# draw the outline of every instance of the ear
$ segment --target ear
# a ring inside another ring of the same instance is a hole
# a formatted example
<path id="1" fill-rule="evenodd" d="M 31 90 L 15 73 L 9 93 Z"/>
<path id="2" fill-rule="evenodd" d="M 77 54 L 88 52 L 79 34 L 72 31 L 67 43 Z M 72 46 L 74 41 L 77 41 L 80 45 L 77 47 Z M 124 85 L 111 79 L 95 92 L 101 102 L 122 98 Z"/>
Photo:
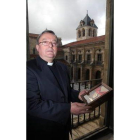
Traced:
<path id="1" fill-rule="evenodd" d="M 40 45 L 36 45 L 36 48 L 38 52 L 39 46 Z"/>

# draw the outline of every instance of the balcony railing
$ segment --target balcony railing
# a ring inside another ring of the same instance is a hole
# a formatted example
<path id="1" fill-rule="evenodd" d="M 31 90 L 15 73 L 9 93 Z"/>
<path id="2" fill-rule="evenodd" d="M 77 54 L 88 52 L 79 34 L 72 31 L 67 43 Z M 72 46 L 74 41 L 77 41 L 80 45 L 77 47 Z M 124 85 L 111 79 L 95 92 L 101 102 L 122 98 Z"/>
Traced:
<path id="1" fill-rule="evenodd" d="M 71 123 L 72 121 L 72 126 L 73 128 L 77 127 L 82 124 L 94 119 L 98 118 L 100 115 L 100 106 L 99 106 L 95 109 L 94 109 L 92 113 L 88 113 L 81 115 L 72 115 L 72 119 Z M 102 79 L 96 79 L 92 80 L 80 81 L 76 83 L 72 82 L 74 83 L 71 83 L 72 88 L 80 91 L 83 89 L 89 89 L 101 82 L 102 82 Z"/>
<path id="2" fill-rule="evenodd" d="M 82 63 L 82 60 L 77 60 L 77 63 Z"/>
<path id="3" fill-rule="evenodd" d="M 77 63 L 77 60 L 71 60 L 71 62 L 72 64 Z"/>
<path id="4" fill-rule="evenodd" d="M 92 80 L 87 80 L 83 81 L 73 82 L 71 83 L 71 87 L 74 89 L 76 89 L 80 91 L 83 89 L 89 89 L 98 84 L 103 81 L 101 80 L 103 79 L 94 79 Z"/>
<path id="5" fill-rule="evenodd" d="M 90 60 L 85 60 L 85 64 L 91 64 L 93 62 Z"/>
<path id="6" fill-rule="evenodd" d="M 102 65 L 103 63 L 103 61 L 96 61 L 95 60 L 94 65 Z"/>
<path id="7" fill-rule="evenodd" d="M 103 61 L 98 61 L 84 60 L 71 60 L 71 63 L 74 64 L 78 63 L 79 65 L 79 63 L 84 64 L 97 65 L 103 65 Z"/>
<path id="8" fill-rule="evenodd" d="M 109 116 L 108 111 L 105 112 L 105 116 L 104 117 L 101 115 L 103 110 L 101 110 L 102 108 L 103 103 L 101 104 L 95 108 L 94 109 L 91 113 L 88 113 L 79 115 L 75 115 L 71 114 L 71 120 L 72 128 L 72 132 L 77 132 L 77 131 L 80 132 L 80 128 L 84 129 L 83 125 L 86 126 L 84 125 L 89 125 L 89 123 L 97 122 L 96 121 L 101 119 L 102 121 L 101 125 L 99 125 L 95 128 L 96 129 L 92 128 L 92 131 L 88 132 L 87 134 L 79 135 L 75 136 L 74 140 L 82 140 L 86 138 L 86 137 L 90 137 L 92 135 L 96 135 L 103 132 L 108 130 L 108 120 L 110 119 Z M 94 79 L 92 80 L 80 81 L 76 82 L 72 82 L 71 84 L 72 88 L 80 91 L 84 89 L 89 89 L 93 87 L 99 83 L 102 82 L 102 79 Z M 109 98 L 108 102 L 106 101 L 107 104 L 110 100 Z M 109 110 L 109 108 L 106 108 L 106 110 Z M 73 133 L 75 134 L 77 133 Z"/>
<path id="9" fill-rule="evenodd" d="M 96 109 L 94 109 L 92 113 L 88 113 L 80 115 L 73 115 L 72 113 L 71 117 L 71 120 L 72 128 L 75 128 L 85 123 L 98 118 L 100 117 L 100 110 L 101 112 L 100 107 L 99 105 Z"/>

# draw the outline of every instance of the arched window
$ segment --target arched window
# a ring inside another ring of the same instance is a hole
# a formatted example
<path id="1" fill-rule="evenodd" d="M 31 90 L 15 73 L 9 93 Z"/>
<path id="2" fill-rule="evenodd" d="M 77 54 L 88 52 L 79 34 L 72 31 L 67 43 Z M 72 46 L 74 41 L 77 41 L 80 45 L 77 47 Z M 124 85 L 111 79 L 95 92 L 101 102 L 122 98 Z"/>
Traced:
<path id="1" fill-rule="evenodd" d="M 66 54 L 66 59 L 67 61 L 68 57 Z"/>
<path id="2" fill-rule="evenodd" d="M 87 54 L 87 62 L 88 64 L 91 63 L 91 54 Z"/>
<path id="3" fill-rule="evenodd" d="M 78 36 L 81 37 L 81 31 L 79 29 Z"/>
<path id="4" fill-rule="evenodd" d="M 91 54 L 87 54 L 87 61 L 90 61 L 91 59 Z"/>
<path id="5" fill-rule="evenodd" d="M 82 35 L 85 36 L 85 29 L 82 30 Z"/>
<path id="6" fill-rule="evenodd" d="M 91 29 L 89 29 L 89 36 L 91 36 Z"/>
<path id="7" fill-rule="evenodd" d="M 78 57 L 79 62 L 82 62 L 82 55 L 80 53 Z"/>
<path id="8" fill-rule="evenodd" d="M 89 77 L 90 72 L 88 68 L 86 71 L 86 73 L 85 77 L 86 75 L 85 80 L 89 80 L 90 75 Z"/>
<path id="9" fill-rule="evenodd" d="M 95 75 L 96 79 L 100 79 L 101 77 L 101 73 L 102 72 L 98 71 L 96 73 L 96 77 Z"/>
<path id="10" fill-rule="evenodd" d="M 74 62 L 75 60 L 75 55 L 72 55 L 72 57 L 71 61 Z"/>
<path id="11" fill-rule="evenodd" d="M 102 61 L 102 54 L 97 54 L 97 61 Z"/>
<path id="12" fill-rule="evenodd" d="M 97 71 L 95 77 L 97 79 L 101 79 L 101 72 L 99 71 Z M 100 80 L 97 80 L 96 83 L 97 84 L 101 82 Z"/>
<path id="13" fill-rule="evenodd" d="M 78 80 L 82 79 L 81 78 L 81 70 L 82 69 L 78 68 Z"/>

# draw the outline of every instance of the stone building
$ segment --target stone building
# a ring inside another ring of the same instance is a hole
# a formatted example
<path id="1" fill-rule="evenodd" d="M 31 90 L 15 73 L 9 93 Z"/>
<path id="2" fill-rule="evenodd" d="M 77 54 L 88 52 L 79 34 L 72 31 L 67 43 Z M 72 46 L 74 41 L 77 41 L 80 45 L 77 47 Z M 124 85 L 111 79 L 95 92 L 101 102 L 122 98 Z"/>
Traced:
<path id="1" fill-rule="evenodd" d="M 98 36 L 97 35 L 97 30 L 98 28 L 95 24 L 94 20 L 89 17 L 88 15 L 88 13 L 84 19 L 80 21 L 79 25 L 76 30 L 78 31 L 76 31 L 77 41 L 90 38 Z"/>
<path id="2" fill-rule="evenodd" d="M 81 20 L 79 25 L 76 30 L 77 37 L 77 41 L 62 46 L 64 51 L 64 60 L 66 60 L 71 66 L 71 79 L 74 81 L 81 81 L 97 79 L 101 79 L 103 78 L 104 60 L 104 55 L 105 39 L 105 35 L 101 36 L 97 36 L 97 31 L 98 27 L 95 24 L 94 20 L 89 17 L 88 14 L 87 14 L 85 18 L 82 20 Z"/>
<path id="3" fill-rule="evenodd" d="M 97 36 L 97 32 L 98 28 L 95 24 L 94 20 L 89 17 L 88 14 L 87 14 L 84 19 L 80 21 L 78 26 L 76 30 L 77 38 L 76 36 L 77 41 L 64 45 L 62 45 L 61 38 L 58 38 L 59 42 L 58 49 L 58 51 L 56 59 L 64 63 L 69 66 L 71 79 L 73 81 L 81 81 L 97 79 L 102 79 L 104 74 L 103 72 L 104 66 L 104 57 L 105 39 L 105 35 L 101 36 Z M 29 33 L 29 41 L 30 55 L 30 59 L 35 58 L 38 54 L 38 53 L 35 48 L 36 44 L 36 40 L 38 36 L 38 34 L 35 34 Z"/>

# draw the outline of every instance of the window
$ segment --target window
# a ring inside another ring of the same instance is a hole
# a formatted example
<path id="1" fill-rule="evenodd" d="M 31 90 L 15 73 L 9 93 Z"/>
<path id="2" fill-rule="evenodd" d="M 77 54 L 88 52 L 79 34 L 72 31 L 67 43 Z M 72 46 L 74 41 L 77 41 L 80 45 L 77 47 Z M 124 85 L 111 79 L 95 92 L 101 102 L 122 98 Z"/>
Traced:
<path id="1" fill-rule="evenodd" d="M 79 55 L 79 62 L 83 61 L 82 60 L 82 55 Z"/>
<path id="2" fill-rule="evenodd" d="M 73 55 L 72 58 L 72 60 L 75 60 L 75 55 Z"/>
<path id="3" fill-rule="evenodd" d="M 72 62 L 76 61 L 75 60 L 75 55 L 72 55 Z"/>
<path id="4" fill-rule="evenodd" d="M 66 59 L 67 61 L 68 57 L 66 54 Z"/>
<path id="5" fill-rule="evenodd" d="M 86 75 L 85 80 L 89 80 L 89 75 L 90 73 L 88 68 L 86 71 Z"/>
<path id="6" fill-rule="evenodd" d="M 97 59 L 97 61 L 102 61 L 102 54 L 98 54 Z"/>
<path id="7" fill-rule="evenodd" d="M 85 29 L 83 29 L 83 30 L 82 33 L 83 31 L 83 36 L 85 36 Z"/>
<path id="8" fill-rule="evenodd" d="M 80 80 L 81 76 L 81 70 L 82 69 L 78 68 L 78 80 Z"/>
<path id="9" fill-rule="evenodd" d="M 96 73 L 95 78 L 98 79 L 102 78 L 101 77 L 101 72 L 98 70 Z M 100 80 L 97 80 L 96 83 L 97 84 L 101 83 L 100 82 Z"/>
<path id="10" fill-rule="evenodd" d="M 96 77 L 95 75 L 96 79 L 100 79 L 101 77 L 101 73 L 102 72 L 98 71 L 96 73 Z"/>
<path id="11" fill-rule="evenodd" d="M 89 36 L 91 36 L 91 29 L 89 29 Z"/>
<path id="12" fill-rule="evenodd" d="M 87 61 L 90 61 L 91 59 L 91 55 L 89 54 L 87 54 Z"/>

